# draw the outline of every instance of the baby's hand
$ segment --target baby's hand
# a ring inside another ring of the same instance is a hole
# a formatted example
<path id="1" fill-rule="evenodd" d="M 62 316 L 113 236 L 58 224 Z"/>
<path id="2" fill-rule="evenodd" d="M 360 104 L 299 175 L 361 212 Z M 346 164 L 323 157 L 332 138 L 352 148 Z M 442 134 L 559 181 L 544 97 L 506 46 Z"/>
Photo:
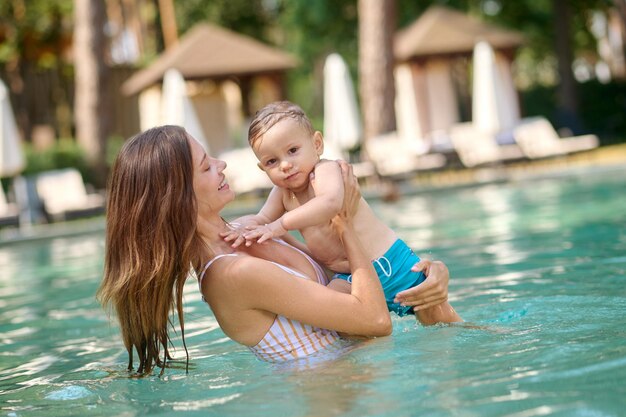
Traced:
<path id="1" fill-rule="evenodd" d="M 244 233 L 243 237 L 245 238 L 246 242 L 246 246 L 250 246 L 255 239 L 258 243 L 262 243 L 270 239 L 276 238 L 283 235 L 288 232 L 282 225 L 282 221 L 283 220 L 279 219 L 271 223 L 264 225 L 249 226 L 245 228 L 249 231 Z"/>
<path id="2" fill-rule="evenodd" d="M 245 225 L 238 223 L 230 223 L 230 230 L 225 232 L 221 232 L 220 235 L 226 242 L 231 244 L 231 247 L 235 248 L 239 246 L 244 243 L 245 239 L 244 235 L 247 230 L 246 227 L 254 225 L 249 223 Z"/>

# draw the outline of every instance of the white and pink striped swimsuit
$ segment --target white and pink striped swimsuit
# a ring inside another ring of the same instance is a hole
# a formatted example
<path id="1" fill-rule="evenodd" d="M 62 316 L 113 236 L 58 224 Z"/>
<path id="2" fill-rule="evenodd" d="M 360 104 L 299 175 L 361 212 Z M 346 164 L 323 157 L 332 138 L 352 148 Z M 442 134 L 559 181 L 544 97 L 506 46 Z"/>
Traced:
<path id="1" fill-rule="evenodd" d="M 326 349 L 340 338 L 335 331 L 315 327 L 281 316 L 277 315 L 269 330 L 258 344 L 249 348 L 261 360 L 273 362 L 279 362 L 306 357 Z M 323 269 L 311 258 L 305 253 L 296 248 L 289 246 L 304 255 L 314 268 L 316 272 L 316 281 L 323 285 L 327 285 L 328 281 Z M 200 288 L 205 273 L 215 260 L 228 256 L 239 256 L 235 253 L 218 255 L 208 262 L 198 278 Z M 285 271 L 299 278 L 310 279 L 310 278 L 290 268 L 275 262 L 269 261 Z M 289 245 L 281 240 L 276 240 L 279 244 Z"/>

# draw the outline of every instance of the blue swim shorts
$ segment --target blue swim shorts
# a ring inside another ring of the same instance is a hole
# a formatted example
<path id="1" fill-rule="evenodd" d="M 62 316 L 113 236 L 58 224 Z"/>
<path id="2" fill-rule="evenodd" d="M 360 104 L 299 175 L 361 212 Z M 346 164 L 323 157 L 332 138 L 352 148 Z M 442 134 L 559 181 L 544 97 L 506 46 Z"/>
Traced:
<path id="1" fill-rule="evenodd" d="M 398 239 L 394 243 L 383 256 L 372 261 L 373 265 L 380 280 L 384 291 L 387 304 L 389 311 L 395 312 L 400 316 L 414 314 L 412 306 L 402 306 L 398 303 L 393 302 L 395 295 L 399 292 L 416 286 L 425 280 L 425 275 L 421 272 L 415 272 L 411 271 L 411 267 L 421 260 L 406 244 L 403 240 Z M 351 283 L 352 278 L 351 274 L 336 273 L 334 277 L 346 280 Z"/>

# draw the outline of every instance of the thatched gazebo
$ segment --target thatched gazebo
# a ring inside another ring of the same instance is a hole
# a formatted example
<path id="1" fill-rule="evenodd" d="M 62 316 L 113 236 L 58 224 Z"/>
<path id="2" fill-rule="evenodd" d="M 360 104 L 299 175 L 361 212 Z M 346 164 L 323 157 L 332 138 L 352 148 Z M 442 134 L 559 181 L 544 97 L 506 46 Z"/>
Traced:
<path id="1" fill-rule="evenodd" d="M 523 44 L 524 39 L 521 33 L 495 26 L 450 8 L 435 5 L 426 10 L 414 23 L 396 33 L 394 40 L 394 55 L 396 60 L 397 78 L 401 83 L 397 91 L 407 90 L 415 92 L 414 105 L 417 109 L 417 121 L 412 133 L 427 137 L 443 132 L 462 120 L 461 112 L 467 117 L 470 112 L 468 108 L 470 89 L 469 77 L 470 72 L 469 65 L 476 44 L 481 41 L 487 41 L 494 50 L 503 71 L 510 73 L 510 64 L 517 48 Z"/>
<path id="2" fill-rule="evenodd" d="M 177 69 L 186 81 L 188 94 L 200 119 L 206 138 L 211 144 L 211 149 L 217 152 L 232 147 L 233 136 L 238 135 L 243 123 L 241 117 L 246 118 L 264 104 L 284 97 L 284 82 L 285 72 L 297 65 L 296 59 L 288 54 L 251 38 L 220 27 L 205 23 L 195 26 L 184 35 L 177 44 L 164 52 L 149 66 L 134 73 L 122 86 L 122 93 L 126 95 L 140 94 L 140 106 L 143 129 L 157 123 L 158 103 L 160 99 L 162 81 L 167 69 Z"/>

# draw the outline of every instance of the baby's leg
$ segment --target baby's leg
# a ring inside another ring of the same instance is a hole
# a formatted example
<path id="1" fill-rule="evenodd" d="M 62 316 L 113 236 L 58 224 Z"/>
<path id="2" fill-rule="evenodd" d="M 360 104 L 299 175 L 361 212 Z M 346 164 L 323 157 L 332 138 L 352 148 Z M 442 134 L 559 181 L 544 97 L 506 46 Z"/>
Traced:
<path id="1" fill-rule="evenodd" d="M 422 325 L 431 325 L 439 323 L 455 323 L 463 321 L 450 304 L 446 301 L 438 305 L 425 309 L 416 311 L 416 316 Z"/>

